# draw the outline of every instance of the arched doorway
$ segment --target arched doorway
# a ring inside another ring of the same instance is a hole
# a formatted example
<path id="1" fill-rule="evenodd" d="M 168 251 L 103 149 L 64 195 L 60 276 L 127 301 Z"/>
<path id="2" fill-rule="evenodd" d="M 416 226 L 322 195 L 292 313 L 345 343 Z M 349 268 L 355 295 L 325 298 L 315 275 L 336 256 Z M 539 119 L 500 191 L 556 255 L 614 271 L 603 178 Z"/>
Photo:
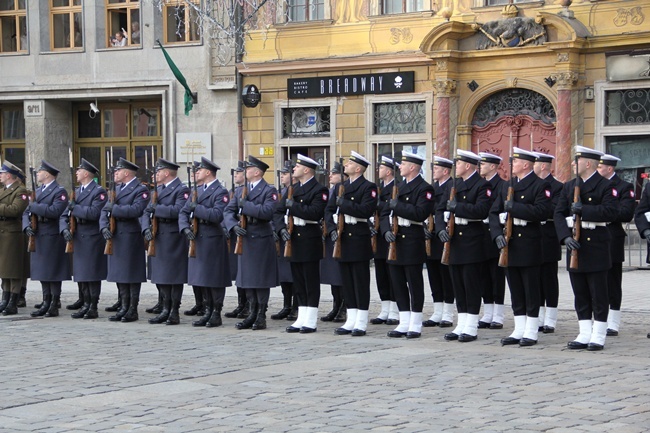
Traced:
<path id="1" fill-rule="evenodd" d="M 499 168 L 499 174 L 505 179 L 509 178 L 507 162 L 511 146 L 516 146 L 526 150 L 532 150 L 556 156 L 556 115 L 554 107 L 546 97 L 532 90 L 516 88 L 499 91 L 489 96 L 480 104 L 474 113 L 472 121 L 472 152 L 488 152 L 501 156 L 504 162 Z M 552 168 L 553 173 L 555 169 L 555 163 Z"/>

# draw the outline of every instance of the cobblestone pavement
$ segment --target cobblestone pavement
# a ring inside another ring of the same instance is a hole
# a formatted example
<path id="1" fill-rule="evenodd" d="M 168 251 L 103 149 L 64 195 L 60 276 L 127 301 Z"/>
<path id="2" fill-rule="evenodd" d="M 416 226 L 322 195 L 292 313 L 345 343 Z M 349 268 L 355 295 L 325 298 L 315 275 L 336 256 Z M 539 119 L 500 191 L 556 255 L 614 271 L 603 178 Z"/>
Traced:
<path id="1" fill-rule="evenodd" d="M 650 430 L 650 406 L 647 395 L 650 384 L 649 354 L 650 300 L 646 290 L 649 272 L 636 270 L 624 273 L 624 312 L 620 336 L 608 338 L 603 352 L 569 351 L 565 343 L 577 336 L 577 323 L 572 307 L 573 300 L 566 272 L 561 272 L 560 318 L 556 334 L 540 335 L 538 345 L 529 348 L 501 347 L 498 341 L 512 332 L 511 312 L 504 330 L 480 330 L 476 343 L 445 342 L 441 336 L 447 330 L 425 327 L 421 340 L 388 339 L 386 325 L 370 325 L 367 337 L 334 336 L 335 324 L 319 323 L 318 333 L 307 335 L 283 333 L 289 322 L 269 320 L 269 329 L 263 331 L 235 330 L 235 319 L 225 319 L 222 328 L 198 329 L 189 325 L 191 319 L 183 315 L 181 326 L 149 325 L 144 308 L 155 303 L 155 287 L 144 284 L 139 322 L 127 324 L 109 322 L 104 311 L 98 320 L 72 320 L 65 309 L 59 318 L 29 319 L 31 308 L 21 309 L 18 316 L 0 318 L 2 397 L 0 401 L 0 432 L 81 432 L 124 431 L 151 432 L 365 432 L 644 432 Z M 104 284 L 101 307 L 111 304 L 117 296 L 114 284 Z M 30 281 L 28 295 L 30 305 L 40 299 L 40 283 Z M 76 300 L 76 285 L 65 283 L 63 304 Z M 281 307 L 281 293 L 273 288 L 270 314 Z M 329 288 L 323 287 L 321 314 L 330 308 Z M 234 289 L 228 289 L 226 310 L 236 303 Z M 379 311 L 378 298 L 373 294 L 371 317 Z M 191 290 L 186 289 L 183 306 L 191 305 Z M 430 296 L 426 297 L 425 316 L 431 313 Z"/>

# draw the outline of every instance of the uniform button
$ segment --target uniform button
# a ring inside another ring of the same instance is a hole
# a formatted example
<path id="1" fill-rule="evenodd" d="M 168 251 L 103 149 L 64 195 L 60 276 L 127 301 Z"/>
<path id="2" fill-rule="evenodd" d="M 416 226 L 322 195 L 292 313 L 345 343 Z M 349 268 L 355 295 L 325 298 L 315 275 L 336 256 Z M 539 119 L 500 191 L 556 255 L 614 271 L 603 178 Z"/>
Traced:
<path id="1" fill-rule="evenodd" d="M 405 238 L 407 237 L 404 235 L 402 235 L 403 240 Z"/>
<path id="2" fill-rule="evenodd" d="M 351 200 L 354 201 L 354 197 L 351 197 Z"/>
<path id="3" fill-rule="evenodd" d="M 518 235 L 518 237 L 521 237 L 522 236 L 520 232 Z"/>
<path id="4" fill-rule="evenodd" d="M 301 198 L 300 202 L 302 203 L 303 201 Z"/>
<path id="5" fill-rule="evenodd" d="M 592 240 L 588 237 L 587 240 L 588 241 Z"/>
<path id="6" fill-rule="evenodd" d="M 299 237 L 302 235 L 299 233 L 296 235 Z"/>
<path id="7" fill-rule="evenodd" d="M 462 236 L 463 233 L 461 232 L 459 232 L 459 236 Z"/>
<path id="8" fill-rule="evenodd" d="M 409 199 L 409 197 L 406 197 L 406 201 L 410 200 Z"/>
<path id="9" fill-rule="evenodd" d="M 463 199 L 466 199 L 466 196 L 463 196 Z"/>
<path id="10" fill-rule="evenodd" d="M 592 198 L 590 197 L 589 196 L 588 201 L 592 201 Z"/>
<path id="11" fill-rule="evenodd" d="M 521 198 L 522 199 L 524 199 L 526 197 L 522 195 Z"/>
<path id="12" fill-rule="evenodd" d="M 352 235 L 352 233 L 349 233 L 348 236 L 351 237 Z"/>

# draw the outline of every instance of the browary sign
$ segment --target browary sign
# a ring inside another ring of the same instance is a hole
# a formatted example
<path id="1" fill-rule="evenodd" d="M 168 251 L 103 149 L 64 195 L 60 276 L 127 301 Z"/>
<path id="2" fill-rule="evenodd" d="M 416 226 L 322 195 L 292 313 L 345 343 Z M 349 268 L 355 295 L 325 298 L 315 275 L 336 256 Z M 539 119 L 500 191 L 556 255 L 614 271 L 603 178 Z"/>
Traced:
<path id="1" fill-rule="evenodd" d="M 300 98 L 306 98 L 327 97 L 349 95 L 377 94 L 408 93 L 414 92 L 414 71 L 400 72 L 377 74 L 354 75 L 346 76 L 320 77 L 293 79 L 288 79 L 288 97 L 293 99 Z"/>

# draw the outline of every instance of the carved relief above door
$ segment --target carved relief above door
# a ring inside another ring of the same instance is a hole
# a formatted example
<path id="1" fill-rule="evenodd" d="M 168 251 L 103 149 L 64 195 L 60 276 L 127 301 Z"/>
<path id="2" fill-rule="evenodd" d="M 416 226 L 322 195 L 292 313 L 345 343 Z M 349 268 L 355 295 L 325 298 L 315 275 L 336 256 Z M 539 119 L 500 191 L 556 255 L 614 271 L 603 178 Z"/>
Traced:
<path id="1" fill-rule="evenodd" d="M 475 112 L 472 122 L 472 152 L 487 152 L 502 156 L 503 162 L 499 168 L 499 173 L 504 179 L 508 179 L 508 159 L 511 145 L 527 150 L 556 155 L 556 128 L 555 110 L 549 100 L 540 94 L 526 89 L 509 89 L 494 94 L 484 100 Z M 555 163 L 551 170 L 555 172 Z"/>

